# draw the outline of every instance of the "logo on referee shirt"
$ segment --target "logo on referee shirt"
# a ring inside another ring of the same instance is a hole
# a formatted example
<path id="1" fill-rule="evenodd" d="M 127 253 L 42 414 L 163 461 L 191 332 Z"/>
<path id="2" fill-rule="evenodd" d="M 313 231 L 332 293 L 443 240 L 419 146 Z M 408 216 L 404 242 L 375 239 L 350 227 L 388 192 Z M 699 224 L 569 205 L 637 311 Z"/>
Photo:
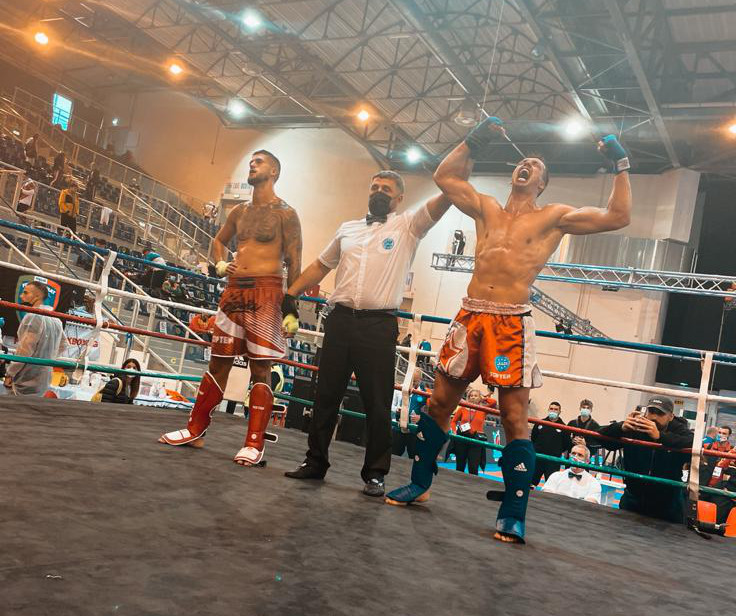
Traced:
<path id="1" fill-rule="evenodd" d="M 506 371 L 510 366 L 510 361 L 508 357 L 503 355 L 499 355 L 495 357 L 494 364 L 497 371 L 502 372 Z"/>
<path id="2" fill-rule="evenodd" d="M 395 245 L 395 243 L 394 239 L 389 237 L 389 238 L 384 239 L 382 243 L 382 246 L 384 250 L 388 251 L 392 250 Z"/>

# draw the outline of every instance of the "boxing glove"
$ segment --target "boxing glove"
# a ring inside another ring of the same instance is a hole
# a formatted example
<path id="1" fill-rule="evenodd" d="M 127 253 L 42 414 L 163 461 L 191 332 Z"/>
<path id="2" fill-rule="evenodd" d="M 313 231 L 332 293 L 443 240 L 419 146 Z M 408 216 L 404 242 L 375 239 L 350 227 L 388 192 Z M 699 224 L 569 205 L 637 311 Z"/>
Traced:
<path id="1" fill-rule="evenodd" d="M 599 146 L 599 151 L 608 159 L 613 163 L 615 173 L 617 174 L 630 169 L 630 164 L 627 152 L 615 136 L 611 134 L 605 136 L 598 142 Z"/>
<path id="2" fill-rule="evenodd" d="M 223 278 L 226 274 L 227 268 L 229 264 L 225 261 L 220 260 L 215 266 L 215 270 L 217 277 Z"/>
<path id="3" fill-rule="evenodd" d="M 282 326 L 285 332 L 290 335 L 293 335 L 297 333 L 299 326 L 299 316 L 296 297 L 287 293 L 282 300 L 281 309 L 283 317 Z"/>
<path id="4" fill-rule="evenodd" d="M 502 120 L 494 116 L 490 116 L 485 119 L 474 127 L 466 137 L 465 142 L 469 148 L 472 158 L 477 158 L 480 152 L 484 146 L 492 142 L 504 139 L 505 135 L 505 131 Z"/>

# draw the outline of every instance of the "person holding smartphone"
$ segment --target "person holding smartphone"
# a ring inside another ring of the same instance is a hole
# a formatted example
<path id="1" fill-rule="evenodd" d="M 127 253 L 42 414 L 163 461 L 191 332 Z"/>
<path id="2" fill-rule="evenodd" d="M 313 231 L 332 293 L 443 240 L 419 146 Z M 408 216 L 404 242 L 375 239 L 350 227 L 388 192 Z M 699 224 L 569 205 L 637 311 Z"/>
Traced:
<path id="1" fill-rule="evenodd" d="M 649 400 L 646 406 L 629 414 L 624 421 L 614 423 L 598 429 L 601 435 L 620 438 L 625 437 L 661 443 L 666 448 L 654 449 L 637 445 L 614 442 L 607 442 L 606 447 L 611 450 L 624 449 L 624 471 L 681 481 L 683 465 L 689 462 L 689 455 L 672 450 L 691 448 L 694 436 L 684 418 L 674 416 L 674 402 L 667 397 L 655 396 Z M 680 523 L 684 521 L 684 491 L 678 487 L 658 484 L 650 481 L 627 478 L 625 490 L 620 502 L 620 508 L 652 517 Z"/>

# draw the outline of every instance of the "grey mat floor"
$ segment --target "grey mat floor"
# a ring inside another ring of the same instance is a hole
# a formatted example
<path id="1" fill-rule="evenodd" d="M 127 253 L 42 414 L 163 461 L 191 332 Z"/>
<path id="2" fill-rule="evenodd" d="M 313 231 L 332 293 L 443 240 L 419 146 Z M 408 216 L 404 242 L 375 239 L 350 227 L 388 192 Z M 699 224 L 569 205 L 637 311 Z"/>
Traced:
<path id="1" fill-rule="evenodd" d="M 333 443 L 331 469 L 324 483 L 298 482 L 282 476 L 302 460 L 307 438 L 300 432 L 280 429 L 280 442 L 269 446 L 267 468 L 243 469 L 230 462 L 243 439 L 244 420 L 217 414 L 203 450 L 157 445 L 159 433 L 183 426 L 187 416 L 182 412 L 75 402 L 1 397 L 0 402 L 0 614 L 37 616 L 258 615 L 528 615 L 571 616 L 596 614 L 638 616 L 730 613 L 733 609 L 732 582 L 736 543 L 719 537 L 707 542 L 684 528 L 585 503 L 537 493 L 530 499 L 527 546 L 506 546 L 491 539 L 497 504 L 486 501 L 485 492 L 499 484 L 449 471 L 439 473 L 429 504 L 408 508 L 390 507 L 360 494 L 362 450 L 347 443 Z M 396 458 L 387 482 L 389 489 L 403 482 L 409 471 L 410 460 Z"/>

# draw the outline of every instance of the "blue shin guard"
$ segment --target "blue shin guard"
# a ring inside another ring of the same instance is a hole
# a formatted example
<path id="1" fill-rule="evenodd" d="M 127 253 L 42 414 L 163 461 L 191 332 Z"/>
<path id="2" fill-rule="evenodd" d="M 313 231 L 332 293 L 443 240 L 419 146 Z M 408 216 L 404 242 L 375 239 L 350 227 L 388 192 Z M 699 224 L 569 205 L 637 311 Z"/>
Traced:
<path id="1" fill-rule="evenodd" d="M 520 542 L 524 543 L 525 529 L 525 518 L 530 488 L 534 472 L 536 460 L 534 447 L 529 439 L 515 439 L 504 447 L 500 463 L 502 471 L 505 488 L 503 499 L 497 515 L 496 529 L 501 533 L 514 537 Z"/>
<path id="2" fill-rule="evenodd" d="M 402 505 L 414 502 L 421 502 L 427 499 L 427 493 L 432 483 L 433 477 L 437 472 L 436 458 L 444 444 L 448 440 L 448 436 L 428 414 L 420 411 L 416 443 L 416 451 L 411 474 L 411 483 L 389 492 L 386 496 L 386 501 L 390 504 Z"/>

